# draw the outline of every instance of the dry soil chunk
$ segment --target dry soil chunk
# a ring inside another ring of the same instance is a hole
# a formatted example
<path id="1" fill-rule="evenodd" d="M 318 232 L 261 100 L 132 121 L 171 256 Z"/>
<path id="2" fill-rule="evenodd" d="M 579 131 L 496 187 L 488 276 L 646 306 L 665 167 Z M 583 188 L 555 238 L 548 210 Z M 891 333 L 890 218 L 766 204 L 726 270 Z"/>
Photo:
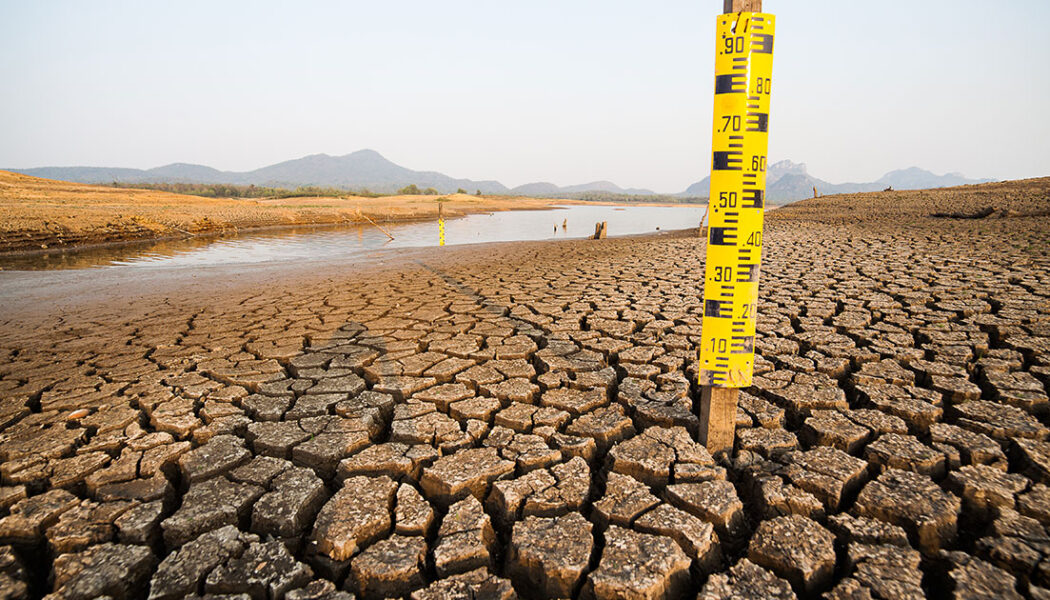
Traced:
<path id="1" fill-rule="evenodd" d="M 433 501 L 446 506 L 470 494 L 479 500 L 485 498 L 488 488 L 493 481 L 513 474 L 514 462 L 501 459 L 496 448 L 472 448 L 462 450 L 450 455 L 442 457 L 424 471 L 420 483 L 427 497 Z"/>
<path id="2" fill-rule="evenodd" d="M 397 490 L 395 516 L 395 529 L 398 534 L 405 535 L 426 535 L 434 521 L 434 512 L 432 508 L 414 487 L 408 484 L 402 484 Z"/>
<path id="3" fill-rule="evenodd" d="M 151 581 L 149 600 L 174 600 L 196 592 L 207 575 L 216 567 L 232 557 L 239 556 L 250 543 L 258 540 L 257 536 L 240 532 L 235 526 L 229 525 L 206 533 L 169 554 L 160 564 Z"/>
<path id="4" fill-rule="evenodd" d="M 829 586 L 836 562 L 833 534 L 811 519 L 796 515 L 790 515 L 761 522 L 750 543 L 748 554 L 750 560 L 789 580 L 795 588 L 810 596 Z"/>
<path id="5" fill-rule="evenodd" d="M 859 515 L 878 519 L 903 527 L 912 539 L 924 553 L 931 554 L 954 540 L 961 503 L 957 497 L 944 491 L 927 477 L 910 471 L 888 469 L 875 480 L 867 484 L 858 497 L 854 510 Z"/>
<path id="6" fill-rule="evenodd" d="M 593 546 L 592 525 L 578 513 L 574 512 L 557 518 L 528 517 L 514 525 L 507 562 L 509 575 L 521 589 L 536 590 L 545 597 L 560 598 L 572 597 L 588 566 Z"/>
<path id="7" fill-rule="evenodd" d="M 129 546 L 107 543 L 91 547 L 81 552 L 61 555 L 54 560 L 54 594 L 50 597 L 71 600 L 90 600 L 104 595 L 117 599 L 137 597 L 144 592 L 155 563 L 155 557 L 149 548 L 142 546 Z"/>
<path id="8" fill-rule="evenodd" d="M 628 598 L 643 600 L 678 597 L 689 583 L 690 559 L 671 538 L 635 532 L 613 525 L 605 533 L 606 542 L 598 568 L 588 576 L 587 589 L 597 600 L 606 600 Z"/>
<path id="9" fill-rule="evenodd" d="M 1036 484 L 1028 491 L 1017 498 L 1017 508 L 1020 513 L 1030 517 L 1034 518 L 1044 525 L 1050 524 L 1050 488 L 1042 484 Z"/>
<path id="10" fill-rule="evenodd" d="M 590 468 L 582 458 L 576 456 L 571 460 L 548 469 L 532 471 L 521 477 L 495 482 L 486 504 L 501 523 L 509 526 L 512 522 L 528 515 L 545 516 L 557 516 L 582 508 L 590 490 Z"/>
<path id="11" fill-rule="evenodd" d="M 883 469 L 890 468 L 908 470 L 936 479 L 942 478 L 946 471 L 946 465 L 944 453 L 928 447 L 913 436 L 893 434 L 885 434 L 867 446 L 865 456 L 869 461 Z"/>
<path id="12" fill-rule="evenodd" d="M 566 428 L 565 432 L 571 435 L 592 438 L 600 449 L 607 449 L 613 444 L 627 438 L 634 433 L 633 421 L 624 414 L 624 410 L 618 403 L 594 410 L 579 417 Z"/>
<path id="13" fill-rule="evenodd" d="M 852 543 L 867 544 L 886 544 L 902 546 L 908 546 L 907 534 L 903 528 L 879 520 L 862 517 L 857 517 L 845 513 L 829 517 L 827 527 L 835 533 L 839 541 L 845 546 Z"/>
<path id="14" fill-rule="evenodd" d="M 666 498 L 673 504 L 705 521 L 713 524 L 722 540 L 738 540 L 746 534 L 746 525 L 743 511 L 744 507 L 732 483 L 720 480 L 706 482 L 677 484 L 666 487 Z"/>
<path id="15" fill-rule="evenodd" d="M 667 536 L 675 540 L 679 545 L 693 560 L 702 573 L 710 573 L 716 568 L 721 559 L 720 543 L 712 524 L 704 521 L 686 512 L 666 504 L 661 504 L 638 518 L 633 525 L 635 529 L 642 532 Z"/>
<path id="16" fill-rule="evenodd" d="M 682 427 L 665 428 L 661 427 L 651 427 L 636 436 L 613 447 L 609 452 L 610 470 L 630 476 L 651 485 L 665 485 L 675 480 L 675 474 L 687 474 L 691 480 L 702 480 L 705 472 L 708 479 L 724 478 L 724 473 L 716 464 L 706 448 L 693 440 L 686 429 Z"/>
<path id="17" fill-rule="evenodd" d="M 992 467 L 981 465 L 971 465 L 949 473 L 948 488 L 962 498 L 964 508 L 978 517 L 990 515 L 995 509 L 1014 508 L 1016 495 L 1024 491 L 1028 486 L 1029 481 L 1020 475 L 1005 473 Z"/>
<path id="18" fill-rule="evenodd" d="M 40 540 L 44 530 L 56 523 L 62 514 L 78 505 L 80 500 L 65 490 L 52 490 L 42 494 L 21 500 L 12 506 L 9 514 L 0 520 L 0 542 L 11 543 L 32 544 Z"/>
<path id="19" fill-rule="evenodd" d="M 1005 442 L 1013 438 L 1046 439 L 1050 431 L 1035 418 L 1016 407 L 983 400 L 974 400 L 953 406 L 953 411 L 957 416 L 956 422 L 960 427 L 985 434 L 994 439 Z"/>
<path id="20" fill-rule="evenodd" d="M 171 516 L 162 522 L 165 541 L 169 548 L 178 547 L 204 533 L 223 526 L 237 524 L 240 518 L 246 514 L 252 503 L 264 493 L 263 489 L 255 485 L 233 483 L 222 477 L 217 477 L 191 486 L 184 496 L 182 506 Z"/>
<path id="21" fill-rule="evenodd" d="M 737 430 L 736 447 L 738 451 L 747 451 L 756 453 L 768 459 L 774 459 L 798 448 L 798 441 L 794 433 L 783 429 L 748 428 Z"/>
<path id="22" fill-rule="evenodd" d="M 360 548 L 381 537 L 392 528 L 392 516 L 397 487 L 396 483 L 386 477 L 355 476 L 344 481 L 343 486 L 323 507 L 315 519 L 312 537 L 317 544 L 318 550 L 337 562 L 348 559 Z"/>
<path id="23" fill-rule="evenodd" d="M 1003 471 L 1007 470 L 1007 458 L 999 444 L 984 434 L 976 433 L 947 423 L 936 423 L 930 426 L 931 441 L 935 444 L 950 446 L 958 452 L 961 464 L 982 464 L 992 466 Z"/>
<path id="24" fill-rule="evenodd" d="M 853 543 L 848 546 L 847 558 L 851 576 L 849 580 L 855 582 L 853 586 L 862 597 L 887 598 L 906 600 L 923 600 L 926 596 L 921 586 L 923 573 L 919 568 L 921 557 L 920 553 L 909 547 L 882 544 L 874 545 L 859 543 Z M 839 593 L 846 591 L 837 587 Z"/>
<path id="25" fill-rule="evenodd" d="M 165 513 L 163 501 L 154 501 L 147 503 L 133 505 L 131 509 L 124 513 L 114 521 L 119 540 L 125 543 L 152 546 L 160 537 L 160 525 Z"/>
<path id="26" fill-rule="evenodd" d="M 858 452 L 871 435 L 870 430 L 857 424 L 838 411 L 814 411 L 812 415 L 805 420 L 802 432 L 802 440 L 811 446 L 830 446 L 852 454 Z"/>
<path id="27" fill-rule="evenodd" d="M 252 598 L 281 598 L 289 591 L 307 584 L 312 579 L 313 573 L 309 566 L 299 562 L 290 554 L 284 544 L 278 540 L 264 543 L 254 542 L 240 556 L 232 558 L 212 571 L 206 578 L 205 589 L 209 594 L 246 594 Z"/>
<path id="28" fill-rule="evenodd" d="M 863 485 L 867 478 L 867 465 L 864 461 L 849 455 L 838 449 L 828 446 L 821 446 L 808 451 L 791 453 L 785 457 L 786 465 L 782 472 L 793 484 L 819 498 L 828 512 L 838 511 L 844 497 L 853 493 Z"/>
<path id="29" fill-rule="evenodd" d="M 477 569 L 472 571 L 436 581 L 424 589 L 413 592 L 410 600 L 515 600 L 517 596 L 509 580 L 500 578 L 493 575 L 486 569 Z"/>
<path id="30" fill-rule="evenodd" d="M 953 566 L 946 576 L 953 587 L 953 597 L 962 600 L 996 599 L 1009 600 L 1021 600 L 1022 596 L 1016 590 L 1017 582 L 1011 574 L 995 566 L 984 561 L 970 556 L 962 552 L 950 552 L 947 557 Z"/>
<path id="31" fill-rule="evenodd" d="M 272 490 L 261 497 L 254 506 L 252 516 L 252 532 L 286 538 L 301 535 L 314 517 L 325 499 L 326 493 L 323 481 L 311 470 L 299 466 L 287 470 L 276 477 L 272 484 Z"/>
<path id="32" fill-rule="evenodd" d="M 602 524 L 606 525 L 611 523 L 627 527 L 640 515 L 659 504 L 659 500 L 653 495 L 648 487 L 632 477 L 615 473 L 609 473 L 607 479 L 605 493 L 601 499 L 594 503 L 594 510 Z"/>
<path id="33" fill-rule="evenodd" d="M 1045 484 L 1050 484 L 1050 443 L 1037 440 L 1014 438 L 1011 445 L 1011 461 L 1015 460 L 1020 466 L 1024 474 L 1035 481 Z"/>
<path id="34" fill-rule="evenodd" d="M 424 466 L 439 457 L 437 450 L 428 445 L 410 445 L 394 442 L 390 442 L 367 447 L 356 454 L 341 461 L 338 470 L 337 477 L 342 480 L 349 477 L 361 475 L 372 476 L 388 476 L 394 478 L 403 478 L 418 479 Z"/>
<path id="35" fill-rule="evenodd" d="M 291 457 L 291 451 L 293 447 L 309 439 L 311 434 L 302 429 L 298 421 L 282 421 L 278 422 L 255 422 L 248 426 L 248 437 L 256 453 L 277 458 L 287 459 Z"/>
<path id="36" fill-rule="evenodd" d="M 248 461 L 251 457 L 251 453 L 245 448 L 241 439 L 230 435 L 220 435 L 212 438 L 205 444 L 182 455 L 179 459 L 179 465 L 185 482 L 192 483 L 214 477 L 225 473 Z"/>
<path id="37" fill-rule="evenodd" d="M 316 579 L 303 587 L 289 592 L 285 597 L 286 600 L 354 600 L 355 596 L 350 593 L 336 590 L 335 584 L 328 580 L 324 579 Z"/>
<path id="38" fill-rule="evenodd" d="M 795 600 L 796 597 L 789 582 L 776 576 L 772 573 L 744 558 L 726 573 L 715 574 L 710 577 L 698 596 L 696 600 Z"/>
<path id="39" fill-rule="evenodd" d="M 495 535 L 490 519 L 477 499 L 469 494 L 466 498 L 452 505 L 442 522 L 438 535 L 438 540 L 433 552 L 435 566 L 439 576 L 445 576 L 491 565 L 495 539 Z"/>
<path id="40" fill-rule="evenodd" d="M 387 539 L 374 543 L 353 559 L 351 567 L 357 591 L 364 599 L 376 599 L 405 596 L 424 584 L 423 572 L 426 556 L 426 541 L 421 537 L 395 535 Z"/>
<path id="41" fill-rule="evenodd" d="M 63 513 L 56 524 L 48 529 L 45 534 L 52 551 L 56 555 L 80 551 L 92 545 L 116 540 L 117 532 L 113 522 L 132 507 L 132 503 L 127 501 L 97 503 L 90 500 L 84 500 L 77 506 Z"/>

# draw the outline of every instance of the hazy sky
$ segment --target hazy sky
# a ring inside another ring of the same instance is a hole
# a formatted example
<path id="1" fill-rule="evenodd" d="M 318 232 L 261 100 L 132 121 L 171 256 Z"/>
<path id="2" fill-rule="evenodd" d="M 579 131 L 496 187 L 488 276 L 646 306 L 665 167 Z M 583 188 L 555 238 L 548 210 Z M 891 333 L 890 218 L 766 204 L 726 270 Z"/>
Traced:
<path id="1" fill-rule="evenodd" d="M 343 154 L 367 147 L 406 167 L 514 185 L 543 180 L 563 185 L 608 178 L 621 185 L 674 193 L 705 176 L 709 167 L 715 18 L 722 0 L 495 2 L 491 0 L 294 2 L 0 1 L 0 167 L 88 165 L 148 168 L 174 162 L 193 162 L 230 170 L 246 170 L 313 153 Z M 813 175 L 834 182 L 873 180 L 888 170 L 916 165 L 936 172 L 959 171 L 970 177 L 1015 178 L 1050 175 L 1050 1 L 868 1 L 765 0 L 764 9 L 778 16 L 769 158 L 805 162 Z"/>

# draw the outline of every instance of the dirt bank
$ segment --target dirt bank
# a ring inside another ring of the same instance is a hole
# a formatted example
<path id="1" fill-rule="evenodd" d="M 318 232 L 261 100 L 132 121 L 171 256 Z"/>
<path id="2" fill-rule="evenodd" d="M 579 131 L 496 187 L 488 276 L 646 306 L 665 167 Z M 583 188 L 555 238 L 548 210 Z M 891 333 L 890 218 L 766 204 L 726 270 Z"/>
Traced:
<path id="1" fill-rule="evenodd" d="M 48 180 L 0 170 L 0 252 L 36 251 L 96 244 L 200 235 L 267 227 L 360 223 L 367 223 L 366 217 L 380 223 L 437 218 L 440 197 L 444 215 L 449 218 L 471 213 L 546 208 L 556 203 L 569 202 L 546 199 L 473 196 L 464 194 L 436 196 L 342 197 L 262 199 L 214 199 L 147 190 L 126 189 Z"/>

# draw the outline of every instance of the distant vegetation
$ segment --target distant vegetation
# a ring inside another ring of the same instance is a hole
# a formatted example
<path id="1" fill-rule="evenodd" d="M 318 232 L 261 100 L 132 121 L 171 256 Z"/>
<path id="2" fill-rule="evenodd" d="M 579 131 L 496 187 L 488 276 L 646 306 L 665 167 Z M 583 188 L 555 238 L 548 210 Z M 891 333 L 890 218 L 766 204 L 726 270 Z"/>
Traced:
<path id="1" fill-rule="evenodd" d="M 561 197 L 587 201 L 625 203 L 669 203 L 692 204 L 703 204 L 707 202 L 707 197 L 691 196 L 679 196 L 655 194 L 646 195 L 632 194 L 624 194 L 609 192 L 592 191 L 566 194 Z"/>
<path id="2" fill-rule="evenodd" d="M 297 197 L 345 197 L 349 195 L 372 198 L 386 196 L 391 194 L 376 193 L 364 188 L 353 190 L 332 187 L 302 186 L 293 189 L 251 185 L 188 183 L 134 183 L 112 182 L 106 185 L 114 188 L 135 189 L 144 189 L 210 198 L 246 198 L 275 199 Z M 574 199 L 597 202 L 701 204 L 707 201 L 705 197 L 663 195 L 657 194 L 643 195 L 596 191 L 563 194 L 551 197 Z M 417 184 L 411 184 L 397 190 L 396 195 L 438 195 L 442 193 L 432 187 L 421 189 Z M 477 190 L 474 195 L 481 196 L 481 190 Z M 466 193 L 461 187 L 456 193 Z M 505 197 L 516 197 L 512 195 L 501 195 Z"/>
<path id="3" fill-rule="evenodd" d="M 398 190 L 397 195 L 437 195 L 441 193 L 439 191 L 431 187 L 421 190 L 413 183 Z"/>
<path id="4" fill-rule="evenodd" d="M 113 182 L 107 185 L 117 188 L 144 189 L 213 198 L 278 198 L 301 197 L 342 197 L 350 195 L 369 197 L 379 197 L 384 195 L 373 193 L 366 189 L 354 191 L 338 188 L 310 186 L 301 186 L 294 189 L 248 185 L 181 183 L 129 183 Z"/>

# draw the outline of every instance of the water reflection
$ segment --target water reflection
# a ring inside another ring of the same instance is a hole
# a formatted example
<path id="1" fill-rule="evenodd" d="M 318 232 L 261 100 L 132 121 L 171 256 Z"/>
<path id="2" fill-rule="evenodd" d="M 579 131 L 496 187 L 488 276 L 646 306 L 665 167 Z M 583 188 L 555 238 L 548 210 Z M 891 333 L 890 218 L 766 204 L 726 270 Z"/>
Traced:
<path id="1" fill-rule="evenodd" d="M 72 269 L 94 267 L 124 268 L 133 267 L 195 267 L 280 261 L 350 258 L 381 249 L 438 246 L 439 232 L 436 220 L 435 221 L 382 225 L 395 236 L 394 241 L 371 225 L 330 228 L 297 228 L 252 232 L 225 236 L 135 243 L 34 256 L 0 258 L 0 265 L 6 270 Z M 537 211 L 512 211 L 470 215 L 445 221 L 446 246 L 490 242 L 584 238 L 593 234 L 596 221 L 607 221 L 610 235 L 617 236 L 696 227 L 704 211 L 702 205 L 666 207 L 638 206 L 626 207 L 573 205 L 567 207 Z"/>

